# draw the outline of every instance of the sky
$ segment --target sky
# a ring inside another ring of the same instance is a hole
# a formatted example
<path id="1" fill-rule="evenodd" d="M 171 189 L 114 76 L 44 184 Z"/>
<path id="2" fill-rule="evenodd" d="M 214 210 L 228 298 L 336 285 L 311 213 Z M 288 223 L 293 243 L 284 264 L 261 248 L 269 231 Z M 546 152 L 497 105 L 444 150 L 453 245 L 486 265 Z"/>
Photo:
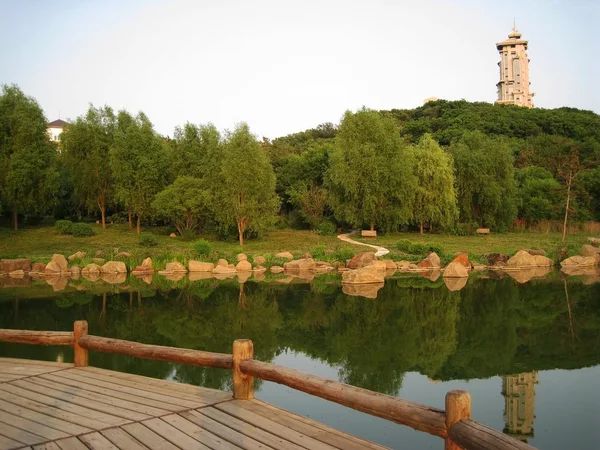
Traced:
<path id="1" fill-rule="evenodd" d="M 85 113 L 90 104 L 146 113 L 159 133 L 172 136 L 175 125 L 213 123 L 220 129 L 232 129 L 239 121 L 247 122 L 255 135 L 272 138 L 310 128 L 324 122 L 338 123 L 344 112 L 365 106 L 373 109 L 416 108 L 428 97 L 456 100 L 495 102 L 499 57 L 494 44 L 507 38 L 515 19 L 517 28 L 529 43 L 530 79 L 536 107 L 551 108 L 566 106 L 600 112 L 600 0 L 399 0 L 391 1 L 265 0 L 75 0 L 0 0 L 0 84 L 15 84 L 39 102 L 49 120 L 71 120 Z"/>

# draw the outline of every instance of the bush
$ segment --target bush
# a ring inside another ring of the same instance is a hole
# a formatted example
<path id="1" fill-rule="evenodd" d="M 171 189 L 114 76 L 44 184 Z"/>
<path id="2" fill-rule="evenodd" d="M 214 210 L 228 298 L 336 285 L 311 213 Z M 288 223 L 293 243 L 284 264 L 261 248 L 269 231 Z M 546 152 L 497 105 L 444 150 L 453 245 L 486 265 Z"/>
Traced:
<path id="1" fill-rule="evenodd" d="M 55 229 L 59 232 L 57 233 L 65 235 L 68 234 L 72 234 L 73 222 L 69 220 L 57 220 L 55 223 Z"/>
<path id="2" fill-rule="evenodd" d="M 319 260 L 324 258 L 325 256 L 326 247 L 323 245 L 319 245 L 309 250 L 309 252 L 313 258 L 314 259 Z"/>
<path id="3" fill-rule="evenodd" d="M 153 247 L 158 245 L 158 243 L 155 236 L 151 233 L 147 232 L 143 232 L 139 235 L 138 240 L 138 245 L 142 246 L 143 247 Z"/>
<path id="4" fill-rule="evenodd" d="M 335 235 L 337 231 L 337 229 L 336 224 L 330 221 L 322 221 L 317 227 L 318 233 L 322 235 Z"/>
<path id="5" fill-rule="evenodd" d="M 212 247 L 211 249 L 211 244 L 207 241 L 203 239 L 200 239 L 194 243 L 194 249 L 197 255 L 200 256 L 207 256 L 211 253 Z"/>
<path id="6" fill-rule="evenodd" d="M 345 262 L 353 257 L 354 257 L 354 251 L 348 248 L 338 248 L 333 254 L 334 257 L 336 261 L 340 261 L 345 263 Z"/>
<path id="7" fill-rule="evenodd" d="M 403 252 L 408 252 L 409 249 L 412 244 L 410 240 L 406 239 L 402 239 L 398 241 L 396 245 L 397 249 Z"/>
<path id="8" fill-rule="evenodd" d="M 427 247 L 429 252 L 435 252 L 438 256 L 442 256 L 444 254 L 443 250 L 439 245 L 435 244 L 426 244 Z"/>
<path id="9" fill-rule="evenodd" d="M 193 230 L 183 230 L 183 234 L 181 236 L 182 240 L 185 241 L 192 241 L 196 239 L 197 235 Z"/>
<path id="10" fill-rule="evenodd" d="M 415 255 L 425 255 L 428 251 L 428 247 L 426 244 L 418 243 L 413 243 L 415 244 L 411 244 L 408 250 L 408 253 Z"/>
<path id="11" fill-rule="evenodd" d="M 84 223 L 76 223 L 72 225 L 72 235 L 75 237 L 88 237 L 96 235 L 91 225 Z"/>

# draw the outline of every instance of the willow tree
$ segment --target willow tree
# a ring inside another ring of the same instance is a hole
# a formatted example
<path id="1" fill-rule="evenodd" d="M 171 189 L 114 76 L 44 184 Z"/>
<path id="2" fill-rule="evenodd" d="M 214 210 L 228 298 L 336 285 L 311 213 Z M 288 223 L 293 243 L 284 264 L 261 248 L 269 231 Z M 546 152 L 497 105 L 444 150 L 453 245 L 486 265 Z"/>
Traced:
<path id="1" fill-rule="evenodd" d="M 409 222 L 412 210 L 414 181 L 412 155 L 407 146 L 400 137 L 394 120 L 375 111 L 368 110 L 364 108 L 355 113 L 346 112 L 339 128 L 335 145 L 329 156 L 329 168 L 326 175 L 326 186 L 329 191 L 329 204 L 338 220 L 347 222 L 356 227 L 366 224 L 373 230 L 377 227 L 392 229 Z"/>
<path id="2" fill-rule="evenodd" d="M 413 217 L 420 227 L 420 233 L 423 234 L 425 223 L 449 226 L 453 224 L 458 217 L 457 198 L 454 183 L 453 163 L 451 158 L 430 135 L 426 134 L 422 137 L 417 145 L 413 147 L 414 159 L 414 172 L 417 180 L 414 186 L 415 196 L 413 207 Z"/>
<path id="3" fill-rule="evenodd" d="M 75 197 L 90 210 L 100 210 L 102 227 L 106 229 L 106 210 L 113 197 L 113 179 L 112 172 L 109 162 L 109 151 L 113 144 L 116 125 L 116 117 L 111 107 L 96 108 L 91 104 L 86 115 L 78 117 L 74 123 L 68 125 L 61 136 L 62 150 L 66 164 L 69 169 Z"/>
<path id="4" fill-rule="evenodd" d="M 220 168 L 207 177 L 211 191 L 211 209 L 216 220 L 223 225 L 236 224 L 240 245 L 244 245 L 244 234 L 250 229 L 257 231 L 265 229 L 274 221 L 279 205 L 279 199 L 275 192 L 275 175 L 271 164 L 264 150 L 256 139 L 251 133 L 247 124 L 242 123 L 231 133 L 226 137 L 222 150 L 212 155 L 213 161 L 207 161 L 208 165 Z"/>

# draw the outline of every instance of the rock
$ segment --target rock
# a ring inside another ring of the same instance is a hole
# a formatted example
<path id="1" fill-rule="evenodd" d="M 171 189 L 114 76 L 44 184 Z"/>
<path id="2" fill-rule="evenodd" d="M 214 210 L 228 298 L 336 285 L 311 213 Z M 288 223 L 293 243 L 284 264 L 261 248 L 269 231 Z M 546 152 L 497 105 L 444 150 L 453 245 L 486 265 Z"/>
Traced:
<path id="1" fill-rule="evenodd" d="M 190 260 L 188 264 L 189 273 L 190 272 L 212 272 L 215 266 L 213 263 L 203 262 L 198 261 Z"/>
<path id="2" fill-rule="evenodd" d="M 128 258 L 132 256 L 132 254 L 128 252 L 120 252 L 115 255 L 119 258 Z"/>
<path id="3" fill-rule="evenodd" d="M 294 259 L 294 256 L 289 252 L 280 252 L 276 254 L 275 253 L 275 257 L 280 258 L 292 260 Z"/>
<path id="4" fill-rule="evenodd" d="M 175 238 L 178 236 L 174 233 L 170 233 L 169 237 L 171 238 Z"/>
<path id="5" fill-rule="evenodd" d="M 101 271 L 99 266 L 93 263 L 91 263 L 82 269 L 82 274 L 99 274 Z"/>
<path id="6" fill-rule="evenodd" d="M 13 278 L 22 278 L 26 275 L 25 274 L 24 270 L 20 269 L 16 270 L 15 270 L 8 273 L 9 276 Z"/>
<path id="7" fill-rule="evenodd" d="M 441 272 L 439 268 L 433 268 L 433 269 L 422 272 L 422 276 L 428 279 L 433 282 L 437 281 L 441 275 Z"/>
<path id="8" fill-rule="evenodd" d="M 16 270 L 22 270 L 25 272 L 31 272 L 31 261 L 28 259 L 20 258 L 18 259 L 0 259 L 0 272 L 9 273 Z"/>
<path id="9" fill-rule="evenodd" d="M 243 284 L 248 281 L 248 279 L 252 276 L 252 272 L 250 271 L 238 271 L 237 275 L 237 279 L 238 283 Z"/>
<path id="10" fill-rule="evenodd" d="M 213 278 L 212 270 L 211 272 L 193 272 L 189 271 L 188 277 L 189 281 L 196 281 Z"/>
<path id="11" fill-rule="evenodd" d="M 476 234 L 490 234 L 490 229 L 488 228 L 480 228 L 476 229 Z"/>
<path id="12" fill-rule="evenodd" d="M 252 268 L 252 272 L 257 273 L 262 273 L 266 272 L 267 269 L 264 267 L 259 265 L 258 267 Z"/>
<path id="13" fill-rule="evenodd" d="M 353 257 L 348 264 L 348 268 L 353 269 L 358 269 L 366 266 L 377 260 L 374 252 L 361 252 Z"/>
<path id="14" fill-rule="evenodd" d="M 236 269 L 221 265 L 216 265 L 212 272 L 214 274 L 234 274 L 236 273 Z"/>
<path id="15" fill-rule="evenodd" d="M 32 274 L 44 274 L 45 272 L 46 265 L 47 264 L 38 262 L 33 264 L 29 273 Z"/>
<path id="16" fill-rule="evenodd" d="M 587 239 L 590 244 L 594 246 L 600 246 L 600 238 L 592 237 L 588 237 Z"/>
<path id="17" fill-rule="evenodd" d="M 386 264 L 385 260 L 381 260 L 379 261 L 375 261 L 368 265 L 363 268 L 367 268 L 371 270 L 380 270 L 384 271 L 388 269 L 387 262 Z"/>
<path id="18" fill-rule="evenodd" d="M 60 276 L 53 276 L 46 278 L 46 280 L 47 284 L 51 285 L 53 289 L 55 292 L 64 290 L 67 287 L 69 278 L 68 277 Z"/>
<path id="19" fill-rule="evenodd" d="M 185 278 L 186 274 L 181 272 L 173 272 L 159 271 L 158 273 L 162 275 L 167 279 L 171 281 L 179 281 Z"/>
<path id="20" fill-rule="evenodd" d="M 598 273 L 597 269 L 593 266 L 587 265 L 589 266 L 573 265 L 569 265 L 561 267 L 561 272 L 567 275 L 572 276 L 581 276 L 583 275 L 590 276 L 594 275 Z"/>
<path id="21" fill-rule="evenodd" d="M 141 265 L 136 266 L 132 272 L 132 273 L 137 274 L 147 274 L 152 273 L 154 272 L 153 267 L 153 262 L 151 258 L 147 257 L 142 261 Z"/>
<path id="22" fill-rule="evenodd" d="M 524 250 L 520 250 L 506 262 L 507 267 L 510 268 L 535 267 L 537 264 L 534 256 L 533 256 Z"/>
<path id="23" fill-rule="evenodd" d="M 379 283 L 384 283 L 384 271 L 374 270 L 368 267 L 364 267 L 359 269 L 351 270 L 342 273 L 342 284 L 356 284 Z"/>
<path id="24" fill-rule="evenodd" d="M 228 267 L 229 265 L 228 261 L 222 258 L 218 260 L 217 265 L 218 266 Z"/>
<path id="25" fill-rule="evenodd" d="M 396 267 L 401 270 L 406 270 L 411 263 L 410 261 L 402 260 L 396 262 Z"/>
<path id="26" fill-rule="evenodd" d="M 487 255 L 487 260 L 489 265 L 492 266 L 500 265 L 504 264 L 508 260 L 508 256 L 504 254 L 498 253 L 492 253 Z"/>
<path id="27" fill-rule="evenodd" d="M 127 273 L 127 269 L 126 264 L 120 261 L 110 261 L 101 266 L 100 268 L 100 272 L 103 273 L 115 274 L 118 273 Z"/>
<path id="28" fill-rule="evenodd" d="M 95 252 L 95 256 L 98 257 L 104 256 L 103 255 L 103 254 L 102 250 L 98 250 Z"/>
<path id="29" fill-rule="evenodd" d="M 545 256 L 541 255 L 535 255 L 533 256 L 535 263 L 536 267 L 550 267 L 554 265 L 554 262 L 549 258 Z"/>
<path id="30" fill-rule="evenodd" d="M 243 261 L 247 261 L 247 255 L 243 253 L 239 253 L 236 257 L 236 258 L 238 262 Z"/>
<path id="31" fill-rule="evenodd" d="M 187 270 L 183 264 L 179 262 L 170 262 L 166 264 L 166 269 L 162 272 L 175 273 L 187 273 Z"/>
<path id="32" fill-rule="evenodd" d="M 455 258 L 451 261 L 460 263 L 464 267 L 470 270 L 472 266 L 468 258 L 468 254 L 466 253 L 460 253 L 455 256 Z"/>
<path id="33" fill-rule="evenodd" d="M 303 254 L 300 258 L 301 259 L 308 259 L 312 258 L 312 256 L 310 252 L 307 252 Z"/>
<path id="34" fill-rule="evenodd" d="M 62 255 L 58 254 L 54 254 L 51 261 L 46 265 L 45 272 L 47 275 L 68 274 L 68 266 L 67 259 Z"/>
<path id="35" fill-rule="evenodd" d="M 121 273 L 102 273 L 100 276 L 101 279 L 107 283 L 112 284 L 120 284 L 125 282 L 127 278 L 127 274 L 125 273 L 119 272 Z"/>
<path id="36" fill-rule="evenodd" d="M 253 260 L 254 264 L 258 265 L 262 265 L 266 263 L 266 259 L 262 256 L 257 256 L 253 258 Z"/>
<path id="37" fill-rule="evenodd" d="M 476 271 L 485 271 L 488 267 L 485 265 L 480 264 L 476 264 L 473 266 L 473 270 Z"/>
<path id="38" fill-rule="evenodd" d="M 585 266 L 594 266 L 596 263 L 596 258 L 592 256 L 583 256 L 577 255 L 572 257 L 571 257 L 564 260 L 560 263 L 561 267 L 578 266 L 582 267 Z"/>
<path id="39" fill-rule="evenodd" d="M 527 283 L 529 281 L 534 278 L 543 278 L 553 270 L 549 267 L 532 267 L 530 268 L 526 268 L 522 270 L 514 271 L 507 271 L 508 275 L 516 281 L 521 284 Z"/>
<path id="40" fill-rule="evenodd" d="M 412 271 L 421 271 L 422 269 L 417 266 L 417 265 L 413 263 L 409 263 L 409 264 L 405 269 L 405 270 Z"/>
<path id="41" fill-rule="evenodd" d="M 299 271 L 302 270 L 314 270 L 316 267 L 315 261 L 311 257 L 306 259 L 299 259 L 284 263 L 284 269 L 287 270 Z"/>
<path id="42" fill-rule="evenodd" d="M 81 272 L 81 268 L 79 266 L 75 265 L 75 266 L 70 267 L 69 271 L 71 275 L 74 275 L 79 276 Z"/>
<path id="43" fill-rule="evenodd" d="M 442 277 L 446 278 L 464 278 L 468 277 L 468 272 L 466 268 L 462 263 L 457 261 L 454 261 L 447 265 Z"/>
<path id="44" fill-rule="evenodd" d="M 92 262 L 96 264 L 101 265 L 105 263 L 105 259 L 103 258 L 92 258 Z"/>
<path id="45" fill-rule="evenodd" d="M 283 267 L 279 266 L 271 266 L 270 268 L 270 272 L 273 273 L 282 273 L 285 269 Z"/>
<path id="46" fill-rule="evenodd" d="M 342 292 L 347 295 L 352 296 L 357 296 L 374 299 L 377 298 L 378 291 L 384 286 L 384 283 L 370 283 L 366 284 L 342 284 Z"/>
<path id="47" fill-rule="evenodd" d="M 464 288 L 466 285 L 468 281 L 468 277 L 463 277 L 465 278 L 443 278 L 443 280 L 445 284 L 449 291 L 458 291 Z"/>
<path id="48" fill-rule="evenodd" d="M 386 265 L 386 270 L 394 270 L 394 272 L 397 268 L 396 262 L 390 259 L 386 259 L 382 261 L 384 261 Z"/>
<path id="49" fill-rule="evenodd" d="M 258 281 L 262 281 L 266 279 L 266 275 L 265 274 L 266 268 L 265 271 L 254 272 L 253 275 L 254 280 Z"/>
<path id="50" fill-rule="evenodd" d="M 522 249 L 531 255 L 534 256 L 545 256 L 546 254 L 545 250 L 541 249 Z"/>
<path id="51" fill-rule="evenodd" d="M 76 259 L 80 260 L 84 258 L 86 255 L 86 253 L 81 251 L 79 251 L 73 254 L 68 257 L 68 261 L 72 261 Z"/>
<path id="52" fill-rule="evenodd" d="M 242 260 L 235 266 L 236 271 L 241 272 L 249 272 L 252 270 L 252 266 L 250 262 L 246 260 Z"/>
<path id="53" fill-rule="evenodd" d="M 440 259 L 438 255 L 434 252 L 431 252 L 426 258 L 417 264 L 418 267 L 426 269 L 433 268 L 440 268 Z"/>
<path id="54" fill-rule="evenodd" d="M 587 244 L 583 245 L 580 251 L 580 255 L 583 256 L 594 257 L 596 261 L 596 264 L 600 264 L 600 248 L 592 247 L 594 246 Z"/>
<path id="55" fill-rule="evenodd" d="M 425 259 L 417 263 L 417 267 L 424 269 L 432 269 L 433 267 L 430 261 L 426 259 Z"/>

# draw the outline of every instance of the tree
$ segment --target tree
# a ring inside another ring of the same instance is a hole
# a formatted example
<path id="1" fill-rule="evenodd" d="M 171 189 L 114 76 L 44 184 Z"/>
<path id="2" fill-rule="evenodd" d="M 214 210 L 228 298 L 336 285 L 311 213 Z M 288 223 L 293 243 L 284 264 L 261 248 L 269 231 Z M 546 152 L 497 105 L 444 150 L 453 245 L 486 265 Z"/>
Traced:
<path id="1" fill-rule="evenodd" d="M 209 177 L 209 184 L 211 188 L 211 208 L 216 220 L 222 224 L 227 225 L 235 223 L 237 227 L 240 246 L 244 244 L 244 234 L 250 229 L 257 231 L 264 229 L 273 222 L 276 213 L 279 207 L 279 200 L 275 192 L 275 174 L 266 153 L 251 132 L 247 124 L 242 123 L 231 133 L 226 137 L 222 152 L 216 153 L 212 156 L 213 161 L 209 163 L 218 166 L 220 170 L 214 170 Z"/>
<path id="2" fill-rule="evenodd" d="M 195 125 L 187 122 L 183 127 L 175 127 L 173 151 L 171 158 L 172 163 L 171 168 L 175 178 L 180 175 L 184 175 L 201 178 L 206 174 L 207 168 L 205 163 L 210 154 L 219 150 L 221 143 L 221 137 L 219 132 L 214 125 L 210 124 L 202 125 Z"/>
<path id="3" fill-rule="evenodd" d="M 113 197 L 113 178 L 109 158 L 109 150 L 113 146 L 116 127 L 116 117 L 111 107 L 96 108 L 91 104 L 86 115 L 78 117 L 74 123 L 67 126 L 61 136 L 62 148 L 66 164 L 70 171 L 75 196 L 91 210 L 100 210 L 102 227 L 106 229 L 106 210 Z"/>
<path id="4" fill-rule="evenodd" d="M 27 96 L 16 86 L 3 85 L 0 97 L 0 203 L 12 212 L 13 230 L 18 231 L 18 214 L 43 215 L 52 207 L 59 177 L 56 167 L 57 149 L 49 140 L 46 131 L 46 121 L 41 108 L 33 98 Z"/>
<path id="5" fill-rule="evenodd" d="M 453 163 L 450 155 L 446 153 L 430 135 L 426 134 L 422 137 L 417 145 L 413 147 L 415 161 L 414 168 L 416 179 L 415 188 L 415 198 L 413 206 L 413 217 L 420 226 L 420 233 L 423 235 L 424 223 L 437 224 L 449 226 L 454 223 L 458 215 L 457 201 L 454 183 Z"/>
<path id="6" fill-rule="evenodd" d="M 184 236 L 184 231 L 192 231 L 197 228 L 201 228 L 204 218 L 207 213 L 207 202 L 208 204 L 207 192 L 201 180 L 190 176 L 178 176 L 174 183 L 170 185 L 156 195 L 155 199 L 152 203 L 152 207 L 158 216 L 168 220 L 172 221 L 181 236 Z"/>
<path id="7" fill-rule="evenodd" d="M 520 200 L 519 217 L 524 219 L 529 223 L 533 223 L 543 220 L 553 219 L 557 218 L 560 214 L 558 210 L 561 187 L 558 181 L 554 179 L 551 173 L 547 170 L 543 168 L 535 166 L 531 166 L 521 169 L 517 169 L 515 173 L 518 185 L 518 196 Z"/>
<path id="8" fill-rule="evenodd" d="M 517 211 L 516 184 L 514 176 L 513 159 L 511 150 L 506 140 L 502 138 L 487 136 L 479 131 L 465 133 L 451 145 L 451 153 L 454 159 L 459 210 L 461 222 L 473 224 L 479 226 L 504 230 L 510 226 L 516 217 Z"/>
<path id="9" fill-rule="evenodd" d="M 412 208 L 414 179 L 412 172 L 413 157 L 400 137 L 393 119 L 364 108 L 355 113 L 346 111 L 339 129 L 336 144 L 330 153 L 325 185 L 329 191 L 329 204 L 332 208 L 337 219 L 358 227 L 368 224 L 372 230 L 377 226 L 389 229 L 393 229 L 410 221 Z"/>
<path id="10" fill-rule="evenodd" d="M 141 111 L 135 118 L 125 111 L 119 111 L 114 144 L 110 151 L 110 165 L 115 180 L 116 196 L 128 209 L 130 216 L 130 228 L 132 215 L 135 214 L 137 218 L 136 234 L 141 233 L 141 219 L 151 214 L 151 204 L 155 196 L 165 185 L 168 172 L 168 160 L 164 140 L 156 134 L 149 119 Z"/>

